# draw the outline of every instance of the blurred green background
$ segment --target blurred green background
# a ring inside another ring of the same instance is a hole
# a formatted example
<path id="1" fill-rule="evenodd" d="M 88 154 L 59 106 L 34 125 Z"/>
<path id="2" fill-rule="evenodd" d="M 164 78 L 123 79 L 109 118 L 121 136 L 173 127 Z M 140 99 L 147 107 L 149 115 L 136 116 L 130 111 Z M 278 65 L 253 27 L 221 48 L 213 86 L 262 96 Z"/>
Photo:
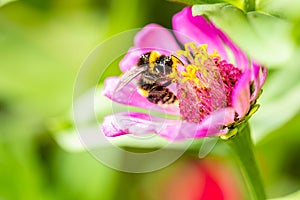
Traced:
<path id="1" fill-rule="evenodd" d="M 140 175 L 121 173 L 107 167 L 97 161 L 86 151 L 70 151 L 55 139 L 56 132 L 53 123 L 53 118 L 60 123 L 64 123 L 72 107 L 73 84 L 81 64 L 92 50 L 102 41 L 119 32 L 134 28 L 140 28 L 149 23 L 155 22 L 171 29 L 171 16 L 182 9 L 185 5 L 161 0 L 146 1 L 142 0 L 78 0 L 74 1 L 58 0 L 25 0 L 6 3 L 0 0 L 1 5 L 0 10 L 0 200 L 29 199 L 85 199 L 161 199 L 152 194 L 159 191 L 158 186 L 165 187 L 162 183 L 186 162 L 198 160 L 188 154 L 168 168 L 152 173 Z M 300 190 L 300 142 L 299 125 L 300 121 L 299 104 L 300 85 L 298 79 L 300 74 L 299 57 L 300 31 L 298 27 L 300 20 L 299 3 L 287 5 L 280 0 L 276 0 L 274 4 L 269 1 L 259 1 L 261 10 L 274 16 L 260 32 L 267 34 L 259 34 L 260 39 L 268 38 L 268 47 L 259 44 L 248 51 L 262 51 L 257 58 L 269 65 L 270 73 L 261 101 L 262 108 L 253 120 L 252 129 L 261 130 L 253 133 L 257 143 L 257 150 L 269 198 L 288 194 Z M 214 159 L 230 167 L 229 172 L 235 174 L 238 184 L 240 181 L 239 172 L 231 158 L 227 149 L 220 144 L 208 159 Z M 280 53 L 280 47 L 272 45 L 280 42 L 278 38 L 284 41 L 283 47 L 291 51 L 281 59 L 270 56 L 272 48 Z M 248 45 L 243 38 L 233 37 L 242 46 Z M 285 33 L 274 30 L 272 24 Z M 112 73 L 120 73 L 117 67 Z M 284 26 L 277 25 L 284 21 Z M 274 31 L 281 34 L 270 34 Z M 230 1 L 238 5 L 236 1 Z M 239 190 L 243 191 L 243 185 Z"/>

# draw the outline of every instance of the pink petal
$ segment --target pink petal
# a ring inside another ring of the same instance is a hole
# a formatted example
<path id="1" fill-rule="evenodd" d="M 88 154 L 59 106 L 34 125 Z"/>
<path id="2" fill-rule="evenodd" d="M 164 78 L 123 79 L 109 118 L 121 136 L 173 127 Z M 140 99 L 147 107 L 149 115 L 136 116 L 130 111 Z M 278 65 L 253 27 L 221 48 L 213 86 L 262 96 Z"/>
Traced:
<path id="1" fill-rule="evenodd" d="M 251 102 L 255 100 L 257 98 L 259 91 L 260 87 L 260 83 L 259 76 L 260 70 L 261 68 L 257 63 L 253 62 L 252 67 L 253 67 L 252 70 L 253 71 L 251 79 L 253 82 L 254 86 L 254 90 L 252 95 L 251 96 L 250 100 Z"/>
<path id="2" fill-rule="evenodd" d="M 250 88 L 251 72 L 250 70 L 246 70 L 239 81 L 238 82 L 235 87 L 232 96 L 232 104 L 235 110 L 239 116 L 239 118 L 243 118 L 249 110 L 250 108 Z"/>
<path id="3" fill-rule="evenodd" d="M 255 62 L 253 62 L 253 69 L 252 78 L 254 85 L 254 90 L 252 95 L 251 96 L 250 100 L 251 102 L 255 100 L 256 100 L 257 97 L 266 79 L 267 75 L 267 70 L 266 68 L 259 65 Z"/>
<path id="4" fill-rule="evenodd" d="M 174 15 L 172 22 L 176 37 L 177 37 L 182 44 L 190 42 L 195 42 L 198 44 L 208 44 L 208 52 L 213 53 L 215 49 L 223 59 L 228 60 L 228 57 L 226 52 L 222 41 L 219 37 L 218 33 L 215 32 L 215 28 L 211 23 L 207 22 L 205 18 L 201 16 L 192 16 L 191 7 L 186 7 L 180 12 Z"/>
<path id="5" fill-rule="evenodd" d="M 120 79 L 117 77 L 110 77 L 105 80 L 104 89 L 102 93 L 102 94 L 111 99 L 111 100 L 121 104 L 138 107 L 143 108 L 149 110 L 159 111 L 160 112 L 173 115 L 180 115 L 179 107 L 173 104 L 168 105 L 164 104 L 165 105 L 160 105 L 154 104 L 150 102 L 144 97 L 140 95 L 137 91 L 137 86 L 132 82 L 129 83 L 125 86 L 119 91 L 115 93 L 115 90 L 118 85 Z"/>
<path id="6" fill-rule="evenodd" d="M 260 83 L 260 87 L 261 89 L 264 84 L 266 80 L 268 73 L 267 68 L 265 67 L 261 67 L 261 73 L 259 75 Z"/>
<path id="7" fill-rule="evenodd" d="M 260 66 L 255 62 L 252 63 L 252 68 L 251 81 L 252 81 L 254 86 L 254 90 L 252 94 L 251 95 L 250 101 L 253 102 L 256 98 L 258 94 L 259 90 L 260 81 L 259 78 Z"/>
<path id="8" fill-rule="evenodd" d="M 148 24 L 150 25 L 145 26 L 140 32 L 136 34 L 134 41 L 135 46 L 141 48 L 149 48 L 160 49 L 174 52 L 180 49 L 180 48 L 172 34 L 171 35 L 170 31 L 159 25 L 155 24 Z"/>
<path id="9" fill-rule="evenodd" d="M 114 115 L 106 116 L 102 124 L 102 130 L 105 135 L 109 137 L 113 137 L 126 134 L 131 134 L 140 135 L 152 133 L 155 133 L 171 141 L 195 138 L 199 138 L 218 135 L 227 133 L 227 129 L 222 130 L 219 128 L 233 122 L 234 114 L 234 110 L 231 108 L 226 108 L 218 111 L 211 115 L 201 123 L 199 124 L 192 123 L 179 120 L 174 120 L 162 118 L 143 113 L 137 113 L 133 112 L 129 113 L 119 113 Z"/>
<path id="10" fill-rule="evenodd" d="M 126 72 L 128 70 L 132 67 L 136 65 L 139 59 L 143 54 L 149 52 L 147 51 L 152 51 L 149 49 L 142 49 L 135 47 L 131 47 L 128 51 L 127 53 L 120 62 L 119 65 L 122 72 Z"/>
<path id="11" fill-rule="evenodd" d="M 237 67 L 243 71 L 244 71 L 250 67 L 249 64 L 250 61 L 249 60 L 246 54 L 230 40 L 228 36 L 223 32 L 219 29 L 213 25 L 214 29 L 215 27 L 215 32 L 217 32 L 219 36 L 223 41 L 226 46 L 230 49 L 234 56 L 234 62 L 236 66 Z M 229 60 L 228 62 L 230 62 Z"/>
<path id="12" fill-rule="evenodd" d="M 148 24 L 150 25 L 145 26 L 142 30 L 137 33 L 134 39 L 134 47 L 130 48 L 130 49 L 124 58 L 121 60 L 120 65 L 121 70 L 124 72 L 131 68 L 133 66 L 138 62 L 138 60 L 142 54 L 152 50 L 156 50 L 162 54 L 170 54 L 173 52 L 175 52 L 180 49 L 180 48 L 170 31 L 159 25 L 155 24 Z"/>
<path id="13" fill-rule="evenodd" d="M 253 61 L 252 65 L 252 69 L 253 73 L 252 72 L 251 80 L 257 82 L 259 86 L 259 79 L 258 79 L 261 66 L 260 68 L 260 66 L 257 62 Z"/>

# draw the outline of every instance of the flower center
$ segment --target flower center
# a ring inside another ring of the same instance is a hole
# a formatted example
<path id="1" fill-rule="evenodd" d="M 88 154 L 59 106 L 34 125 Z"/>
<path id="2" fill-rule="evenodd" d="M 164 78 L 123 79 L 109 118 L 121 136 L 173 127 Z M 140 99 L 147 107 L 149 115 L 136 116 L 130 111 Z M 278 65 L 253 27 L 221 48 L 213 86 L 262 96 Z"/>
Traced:
<path id="1" fill-rule="evenodd" d="M 220 57 L 216 51 L 212 54 L 207 53 L 207 44 L 198 46 L 194 43 L 186 43 L 184 50 L 178 50 L 178 57 L 184 57 L 188 63 L 183 71 L 177 73 L 180 81 L 177 81 L 177 97 L 179 101 L 179 106 L 182 118 L 184 120 L 191 122 L 199 123 L 208 115 L 214 111 L 224 107 L 231 106 L 231 97 L 235 85 L 241 76 L 242 72 L 233 65 L 228 63 Z"/>

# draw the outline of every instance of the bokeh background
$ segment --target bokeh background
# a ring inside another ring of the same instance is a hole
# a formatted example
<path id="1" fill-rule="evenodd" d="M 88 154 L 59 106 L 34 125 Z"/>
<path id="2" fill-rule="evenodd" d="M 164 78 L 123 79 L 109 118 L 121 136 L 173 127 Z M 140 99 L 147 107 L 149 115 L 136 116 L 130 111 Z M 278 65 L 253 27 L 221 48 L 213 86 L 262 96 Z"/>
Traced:
<path id="1" fill-rule="evenodd" d="M 0 0 L 0 183 L 0 200 L 71 199 L 85 200 L 146 199 L 152 200 L 167 199 L 243 199 L 247 197 L 239 171 L 227 148 L 220 143 L 206 159 L 198 160 L 196 151 L 191 149 L 183 157 L 167 168 L 147 174 L 130 174 L 116 171 L 95 160 L 78 142 L 74 142 L 74 133 L 67 133 L 62 130 L 72 128 L 71 114 L 73 97 L 73 88 L 79 68 L 91 51 L 102 41 L 117 33 L 134 28 L 140 28 L 149 23 L 157 23 L 171 29 L 171 16 L 182 9 L 185 5 L 163 0 L 146 1 L 142 0 L 77 0 L 73 1 L 61 0 L 23 0 L 11 2 Z M 232 22 L 243 22 L 227 24 L 228 18 L 223 21 L 215 17 L 216 23 L 226 30 L 238 44 L 269 68 L 269 76 L 262 97 L 258 100 L 262 105 L 258 113 L 253 117 L 251 125 L 256 146 L 256 150 L 262 170 L 268 196 L 273 198 L 290 194 L 300 189 L 300 101 L 299 64 L 300 48 L 300 3 L 295 0 L 288 1 L 278 0 L 260 0 L 257 8 L 267 15 L 257 21 L 241 20 L 246 16 L 228 14 Z M 238 30 L 244 30 L 251 26 L 256 35 L 241 37 Z M 120 73 L 116 63 L 108 75 Z M 241 5 L 239 1 L 227 1 L 237 6 Z"/>

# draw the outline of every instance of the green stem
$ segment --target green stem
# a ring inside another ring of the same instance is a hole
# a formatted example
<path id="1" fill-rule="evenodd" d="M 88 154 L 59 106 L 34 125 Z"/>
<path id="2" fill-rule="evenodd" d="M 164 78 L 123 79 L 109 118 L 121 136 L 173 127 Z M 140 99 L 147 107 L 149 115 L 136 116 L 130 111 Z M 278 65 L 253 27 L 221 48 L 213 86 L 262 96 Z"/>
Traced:
<path id="1" fill-rule="evenodd" d="M 255 8 L 256 4 L 255 0 L 244 0 L 244 9 L 246 12 L 255 11 Z"/>
<path id="2" fill-rule="evenodd" d="M 235 155 L 244 178 L 248 189 L 252 196 L 253 200 L 266 200 L 266 197 L 263 184 L 261 176 L 253 149 L 253 144 L 251 139 L 250 130 L 248 123 L 243 126 L 237 127 L 238 131 L 236 135 L 224 141 L 226 141 L 232 151 Z"/>

